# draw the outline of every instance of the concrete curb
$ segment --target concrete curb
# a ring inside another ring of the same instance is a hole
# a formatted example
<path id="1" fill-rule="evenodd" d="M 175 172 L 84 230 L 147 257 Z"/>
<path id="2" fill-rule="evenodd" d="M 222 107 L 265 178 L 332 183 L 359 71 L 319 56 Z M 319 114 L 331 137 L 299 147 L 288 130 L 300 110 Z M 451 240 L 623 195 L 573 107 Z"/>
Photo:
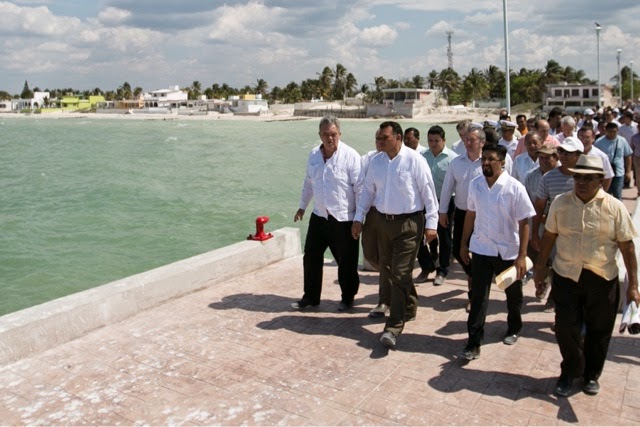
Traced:
<path id="1" fill-rule="evenodd" d="M 281 260 L 300 255 L 301 249 L 299 229 L 294 228 L 284 228 L 273 232 L 273 239 L 262 242 L 245 241 L 199 255 L 81 292 L 0 317 L 0 366 L 80 337 L 97 328 L 120 321 L 166 301 L 231 279 L 254 271 Z"/>

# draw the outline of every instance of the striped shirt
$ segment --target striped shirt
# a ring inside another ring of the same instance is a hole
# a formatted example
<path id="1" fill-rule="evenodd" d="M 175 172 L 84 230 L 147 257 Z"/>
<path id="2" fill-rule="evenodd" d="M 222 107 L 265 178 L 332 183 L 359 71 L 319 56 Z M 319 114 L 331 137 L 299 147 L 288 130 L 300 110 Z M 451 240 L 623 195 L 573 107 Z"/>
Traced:
<path id="1" fill-rule="evenodd" d="M 537 193 L 537 198 L 540 199 L 546 200 L 550 203 L 559 195 L 574 189 L 573 174 L 566 175 L 562 173 L 560 167 L 556 167 L 556 168 L 548 172 L 541 178 Z"/>

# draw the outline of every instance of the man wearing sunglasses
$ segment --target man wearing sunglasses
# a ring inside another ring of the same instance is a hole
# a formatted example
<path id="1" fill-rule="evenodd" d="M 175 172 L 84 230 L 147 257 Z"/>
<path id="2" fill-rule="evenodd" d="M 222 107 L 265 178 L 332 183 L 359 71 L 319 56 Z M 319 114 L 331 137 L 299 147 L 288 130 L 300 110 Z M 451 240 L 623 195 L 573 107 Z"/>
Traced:
<path id="1" fill-rule="evenodd" d="M 627 302 L 640 303 L 638 291 L 637 264 L 633 239 L 638 236 L 630 215 L 623 203 L 601 189 L 604 176 L 603 160 L 598 156 L 582 155 L 571 170 L 574 189 L 570 192 L 561 195 L 552 202 L 546 223 L 539 256 L 535 265 L 534 281 L 537 289 L 543 287 L 545 266 L 553 247 L 558 248 L 553 263 L 554 272 L 551 295 L 556 304 L 555 335 L 562 357 L 561 374 L 556 384 L 555 393 L 560 396 L 568 396 L 571 391 L 574 377 L 583 377 L 583 391 L 587 394 L 596 395 L 600 388 L 598 381 L 603 369 L 616 317 L 620 295 L 616 251 L 620 249 L 628 275 Z M 584 340 L 580 337 L 584 324 L 585 328 Z"/>

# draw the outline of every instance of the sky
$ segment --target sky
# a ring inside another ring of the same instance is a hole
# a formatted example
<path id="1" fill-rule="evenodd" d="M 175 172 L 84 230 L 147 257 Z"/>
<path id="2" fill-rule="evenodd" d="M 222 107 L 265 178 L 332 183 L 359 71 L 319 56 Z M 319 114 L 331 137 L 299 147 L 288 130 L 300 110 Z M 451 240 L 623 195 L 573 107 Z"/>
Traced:
<path id="1" fill-rule="evenodd" d="M 504 70 L 503 1 L 497 0 L 27 0 L 0 1 L 0 89 L 13 94 L 21 92 L 25 79 L 32 87 L 114 90 L 125 82 L 149 91 L 176 85 L 186 87 L 199 80 L 203 89 L 215 83 L 236 87 L 255 86 L 257 79 L 265 79 L 270 88 L 315 77 L 327 66 L 344 65 L 356 78 L 359 86 L 373 83 L 375 75 L 399 80 L 447 68 L 447 31 L 452 30 L 453 67 L 462 76 L 474 67 L 484 71 L 491 63 Z M 571 3 L 552 0 L 507 0 L 510 68 L 514 70 L 543 68 L 549 59 L 554 59 L 562 65 L 584 70 L 588 78 L 597 79 L 597 39 L 594 21 L 600 23 L 600 73 L 603 84 L 617 73 L 617 49 L 621 49 L 621 67 L 634 60 L 640 75 L 640 0 L 577 0 Z"/>

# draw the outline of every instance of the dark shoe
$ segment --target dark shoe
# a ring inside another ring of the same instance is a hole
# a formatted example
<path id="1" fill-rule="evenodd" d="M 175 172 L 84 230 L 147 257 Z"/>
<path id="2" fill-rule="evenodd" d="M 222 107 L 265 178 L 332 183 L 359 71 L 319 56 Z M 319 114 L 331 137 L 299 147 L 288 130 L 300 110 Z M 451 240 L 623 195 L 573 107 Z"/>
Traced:
<path id="1" fill-rule="evenodd" d="M 405 322 L 409 322 L 417 320 L 416 319 L 416 314 L 411 314 L 413 315 L 409 315 L 405 318 Z"/>
<path id="2" fill-rule="evenodd" d="M 414 279 L 414 284 L 424 283 L 427 282 L 429 274 L 433 271 L 430 271 L 422 270 L 420 274 Z"/>
<path id="3" fill-rule="evenodd" d="M 388 314 L 389 310 L 389 307 L 385 304 L 379 304 L 371 310 L 368 315 L 368 317 L 373 318 L 379 318 L 384 317 Z"/>
<path id="4" fill-rule="evenodd" d="M 548 299 L 544 307 L 543 311 L 547 313 L 551 313 L 555 311 L 555 307 L 554 303 L 552 299 Z"/>
<path id="5" fill-rule="evenodd" d="M 349 310 L 353 307 L 353 303 L 350 303 L 350 304 L 343 301 L 341 301 L 338 306 L 337 310 L 340 312 L 345 312 Z"/>
<path id="6" fill-rule="evenodd" d="M 586 381 L 585 379 L 585 382 L 583 386 L 583 392 L 589 395 L 595 395 L 599 393 L 600 388 L 599 384 L 597 380 L 592 380 Z"/>
<path id="7" fill-rule="evenodd" d="M 513 345 L 517 342 L 518 338 L 518 335 L 516 334 L 507 334 L 503 340 L 503 343 L 506 345 Z"/>
<path id="8" fill-rule="evenodd" d="M 320 304 L 312 304 L 307 300 L 302 299 L 298 301 L 291 304 L 291 308 L 298 310 L 302 310 L 308 307 L 315 307 L 319 305 Z"/>
<path id="9" fill-rule="evenodd" d="M 390 348 L 395 347 L 396 343 L 396 336 L 391 332 L 387 331 L 382 334 L 380 341 L 385 348 Z"/>
<path id="10" fill-rule="evenodd" d="M 467 345 L 459 354 L 459 356 L 467 360 L 471 360 L 478 359 L 480 356 L 480 347 L 478 346 L 472 347 L 474 346 L 469 346 Z"/>
<path id="11" fill-rule="evenodd" d="M 562 374 L 557 381 L 556 386 L 554 391 L 556 395 L 563 397 L 567 397 L 570 393 L 572 388 L 573 380 L 570 376 Z"/>

